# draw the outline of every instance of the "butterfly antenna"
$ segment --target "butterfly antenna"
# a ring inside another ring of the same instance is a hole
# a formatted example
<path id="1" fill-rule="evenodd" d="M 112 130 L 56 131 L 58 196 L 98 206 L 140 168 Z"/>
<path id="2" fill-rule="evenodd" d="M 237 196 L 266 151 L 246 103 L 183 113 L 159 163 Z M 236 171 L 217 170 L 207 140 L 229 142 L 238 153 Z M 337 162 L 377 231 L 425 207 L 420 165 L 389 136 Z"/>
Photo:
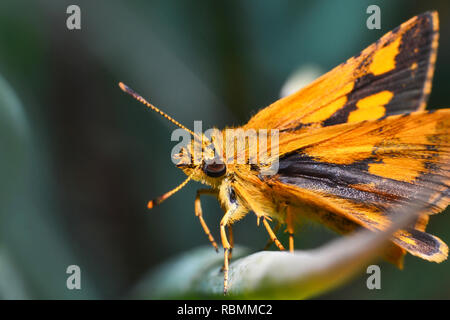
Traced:
<path id="1" fill-rule="evenodd" d="M 152 104 L 150 103 L 140 95 L 132 89 L 123 83 L 119 81 L 119 86 L 122 90 L 130 95 L 138 101 L 142 103 L 165 118 L 179 127 L 185 130 L 195 137 L 199 138 L 194 132 L 183 125 Z"/>
<path id="2" fill-rule="evenodd" d="M 164 201 L 177 192 L 185 186 L 191 179 L 195 173 L 196 171 L 194 170 L 182 183 L 175 188 L 164 194 L 154 199 L 149 201 L 147 206 L 149 210 L 150 209 L 151 209 L 157 205 L 161 204 Z"/>

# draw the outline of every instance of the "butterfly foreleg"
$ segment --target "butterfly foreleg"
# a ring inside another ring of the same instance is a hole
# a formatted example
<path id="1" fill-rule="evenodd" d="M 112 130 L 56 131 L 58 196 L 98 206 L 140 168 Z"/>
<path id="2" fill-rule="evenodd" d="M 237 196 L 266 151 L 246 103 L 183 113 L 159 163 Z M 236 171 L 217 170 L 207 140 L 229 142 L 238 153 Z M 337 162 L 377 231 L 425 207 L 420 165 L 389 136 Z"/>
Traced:
<path id="1" fill-rule="evenodd" d="M 228 254 L 228 261 L 230 262 L 232 258 L 232 253 L 234 245 L 234 240 L 232 228 L 232 225 L 229 224 L 228 227 L 228 239 L 230 246 L 230 248 Z M 222 266 L 220 270 L 222 273 L 224 270 L 224 266 Z"/>
<path id="2" fill-rule="evenodd" d="M 206 223 L 203 218 L 202 213 L 201 203 L 200 196 L 203 195 L 212 195 L 217 197 L 218 192 L 212 189 L 198 189 L 197 192 L 195 200 L 195 214 L 199 219 L 201 225 L 206 235 L 207 235 L 209 240 L 217 252 L 218 252 L 218 246 L 213 237 Z"/>
<path id="3" fill-rule="evenodd" d="M 232 226 L 230 223 L 228 226 L 228 235 L 230 246 L 229 255 L 228 257 L 230 261 L 232 257 L 232 251 L 234 247 L 234 237 L 233 233 Z"/>
<path id="4" fill-rule="evenodd" d="M 235 212 L 236 211 L 236 207 L 234 206 L 229 209 L 225 214 L 222 219 L 220 223 L 220 233 L 221 237 L 222 245 L 224 249 L 224 261 L 223 270 L 222 268 L 224 275 L 224 295 L 227 291 L 228 287 L 228 277 L 230 252 L 231 246 L 229 241 L 228 241 L 226 233 L 225 228 L 229 224 L 230 218 Z"/>

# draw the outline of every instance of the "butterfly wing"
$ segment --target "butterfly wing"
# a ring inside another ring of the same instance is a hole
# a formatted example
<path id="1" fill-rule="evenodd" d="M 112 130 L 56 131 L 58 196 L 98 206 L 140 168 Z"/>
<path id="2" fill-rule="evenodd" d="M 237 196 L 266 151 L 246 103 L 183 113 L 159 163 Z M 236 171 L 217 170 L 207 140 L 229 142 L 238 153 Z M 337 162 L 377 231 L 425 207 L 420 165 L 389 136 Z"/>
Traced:
<path id="1" fill-rule="evenodd" d="M 450 200 L 450 108 L 430 112 L 422 111 L 409 114 L 390 116 L 383 119 L 353 123 L 348 123 L 327 127 L 310 129 L 307 133 L 280 135 L 280 145 L 292 145 L 280 153 L 278 174 L 267 180 L 274 191 L 292 205 L 299 206 L 303 203 L 311 204 L 340 216 L 371 230 L 385 230 L 393 220 L 393 208 L 414 200 L 424 189 L 431 194 L 425 214 L 413 225 L 396 233 L 393 240 L 396 244 L 411 253 L 431 261 L 443 261 L 447 256 L 448 248 L 440 239 L 424 232 L 428 220 L 426 215 L 437 213 L 446 208 Z"/>
<path id="2" fill-rule="evenodd" d="M 298 92 L 277 101 L 253 116 L 244 128 L 261 129 L 297 130 L 301 128 L 313 126 L 327 126 L 342 123 L 377 119 L 388 116 L 425 109 L 427 99 L 431 89 L 431 85 L 438 44 L 438 19 L 437 12 L 428 12 L 412 18 L 384 36 L 357 55 L 332 70 Z"/>

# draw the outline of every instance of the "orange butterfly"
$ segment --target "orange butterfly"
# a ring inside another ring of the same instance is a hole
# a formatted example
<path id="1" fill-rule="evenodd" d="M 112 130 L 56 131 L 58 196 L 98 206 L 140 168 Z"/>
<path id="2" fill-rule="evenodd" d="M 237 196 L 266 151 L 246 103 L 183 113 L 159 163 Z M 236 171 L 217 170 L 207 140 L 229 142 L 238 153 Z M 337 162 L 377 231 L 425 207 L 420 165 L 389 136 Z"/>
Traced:
<path id="1" fill-rule="evenodd" d="M 260 148 L 259 143 L 247 141 L 242 148 L 232 152 L 233 157 L 244 155 L 244 163 L 217 161 L 204 155 L 198 163 L 193 162 L 192 152 L 196 144 L 205 155 L 212 150 L 228 161 L 229 150 L 216 140 L 191 131 L 152 105 L 124 84 L 120 83 L 122 89 L 193 136 L 192 143 L 180 151 L 177 166 L 189 176 L 181 185 L 149 203 L 148 208 L 160 203 L 187 184 L 190 179 L 202 182 L 211 188 L 198 190 L 195 200 L 195 213 L 213 246 L 218 247 L 202 216 L 200 196 L 207 194 L 217 197 L 225 213 L 220 223 L 220 233 L 224 254 L 224 293 L 228 285 L 228 266 L 233 245 L 231 225 L 251 211 L 262 221 L 271 239 L 280 249 L 284 249 L 268 222 L 274 219 L 285 225 L 289 236 L 289 250 L 293 251 L 295 226 L 305 219 L 318 222 L 341 234 L 348 234 L 362 227 L 372 230 L 385 230 L 391 223 L 396 210 L 391 210 L 414 200 L 422 189 L 433 195 L 428 199 L 426 209 L 414 224 L 396 232 L 384 255 L 386 259 L 401 268 L 406 251 L 425 260 L 440 262 L 447 258 L 449 248 L 440 239 L 424 232 L 430 215 L 441 212 L 449 204 L 450 162 L 450 109 L 424 111 L 430 91 L 438 44 L 438 12 L 427 12 L 411 19 L 385 35 L 375 43 L 299 91 L 274 103 L 256 114 L 240 130 L 276 130 L 278 134 L 277 155 L 278 171 L 271 175 L 261 175 L 263 164 L 251 163 L 249 154 Z"/>

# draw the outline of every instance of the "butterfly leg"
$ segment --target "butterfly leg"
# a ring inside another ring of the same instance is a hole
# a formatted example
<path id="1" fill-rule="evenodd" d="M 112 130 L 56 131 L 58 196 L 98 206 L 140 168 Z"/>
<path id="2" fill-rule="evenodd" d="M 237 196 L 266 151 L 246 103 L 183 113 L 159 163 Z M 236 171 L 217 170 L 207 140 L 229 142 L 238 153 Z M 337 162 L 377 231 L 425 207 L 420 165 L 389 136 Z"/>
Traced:
<path id="1" fill-rule="evenodd" d="M 263 216 L 262 219 L 264 225 L 266 229 L 269 234 L 270 238 L 280 250 L 285 250 L 285 249 L 281 243 L 277 238 L 275 234 L 271 228 L 268 222 L 267 223 L 268 218 Z M 259 222 L 259 218 L 258 216 L 258 220 Z"/>
<path id="2" fill-rule="evenodd" d="M 232 252 L 234 245 L 234 240 L 233 236 L 232 227 L 231 225 L 228 225 L 228 236 L 230 247 L 228 255 L 228 261 L 231 261 L 232 256 Z M 224 270 L 224 266 L 222 266 L 220 270 L 222 273 Z"/>
<path id="3" fill-rule="evenodd" d="M 234 237 L 232 227 L 231 225 L 228 225 L 228 236 L 230 245 L 229 256 L 229 260 L 231 260 L 232 256 L 232 251 L 234 247 Z"/>
<path id="4" fill-rule="evenodd" d="M 201 203 L 200 199 L 200 195 L 205 195 L 205 194 L 217 196 L 217 192 L 213 190 L 209 189 L 198 189 L 197 192 L 195 200 L 195 215 L 198 217 L 202 227 L 209 240 L 217 252 L 218 252 L 218 246 L 213 237 L 206 223 L 203 218 L 202 213 Z"/>
<path id="5" fill-rule="evenodd" d="M 286 230 L 289 236 L 289 251 L 292 252 L 294 251 L 294 216 L 291 209 L 288 206 L 286 213 L 286 222 L 287 226 Z"/>
<path id="6" fill-rule="evenodd" d="M 220 231 L 222 243 L 222 245 L 224 249 L 224 265 L 222 271 L 223 269 L 224 277 L 224 294 L 226 294 L 228 287 L 228 280 L 229 262 L 230 252 L 231 246 L 227 238 L 226 232 L 225 230 L 225 226 L 227 226 L 229 221 L 229 217 L 234 213 L 234 209 L 231 209 L 226 212 L 222 219 L 220 223 Z"/>
<path id="7" fill-rule="evenodd" d="M 270 246 L 271 246 L 273 242 L 271 238 L 269 236 L 269 238 L 264 248 L 262 249 L 264 250 L 268 250 Z M 276 234 L 280 228 L 281 224 L 277 221 L 277 223 L 274 228 L 273 231 Z"/>

